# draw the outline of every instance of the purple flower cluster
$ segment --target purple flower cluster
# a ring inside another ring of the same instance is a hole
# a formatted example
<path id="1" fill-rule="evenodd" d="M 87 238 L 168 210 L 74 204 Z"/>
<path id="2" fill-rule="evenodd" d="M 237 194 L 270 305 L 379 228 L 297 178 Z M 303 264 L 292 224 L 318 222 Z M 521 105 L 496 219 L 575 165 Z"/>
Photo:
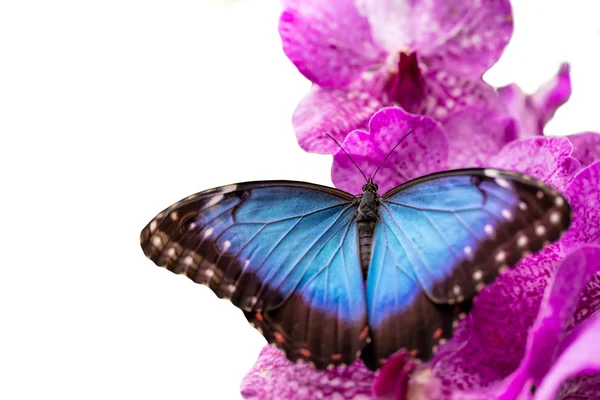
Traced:
<path id="1" fill-rule="evenodd" d="M 291 364 L 277 348 L 266 347 L 242 384 L 242 395 L 247 399 L 503 399 L 600 399 L 600 133 L 587 132 L 563 137 L 544 137 L 544 126 L 571 94 L 569 65 L 563 64 L 555 77 L 530 96 L 514 84 L 495 89 L 482 80 L 483 73 L 498 60 L 512 34 L 512 15 L 509 0 L 411 0 L 284 0 L 279 28 L 285 53 L 304 76 L 313 82 L 312 90 L 294 112 L 293 123 L 300 146 L 310 152 L 333 154 L 332 179 L 336 187 L 354 193 L 360 193 L 364 178 L 326 134 L 337 139 L 365 173 L 369 176 L 403 135 L 414 130 L 377 173 L 381 192 L 419 176 L 447 169 L 484 166 L 513 170 L 531 175 L 566 194 L 573 210 L 571 227 L 561 240 L 526 258 L 476 296 L 472 312 L 458 326 L 452 339 L 442 346 L 430 362 L 418 366 L 402 349 L 394 355 L 376 375 L 365 368 L 361 361 L 324 372 L 303 364 Z"/>

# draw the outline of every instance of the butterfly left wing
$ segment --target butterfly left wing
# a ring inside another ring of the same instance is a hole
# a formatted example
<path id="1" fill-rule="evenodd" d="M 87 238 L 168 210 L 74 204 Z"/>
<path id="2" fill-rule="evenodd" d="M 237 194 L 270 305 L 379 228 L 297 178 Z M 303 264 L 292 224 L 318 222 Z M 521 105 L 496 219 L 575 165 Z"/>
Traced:
<path id="1" fill-rule="evenodd" d="M 386 193 L 382 198 L 379 210 L 380 216 L 373 238 L 373 250 L 366 287 L 368 318 L 373 341 L 363 355 L 372 368 L 403 346 L 422 359 L 428 359 L 440 341 L 451 335 L 453 320 L 470 307 L 470 301 L 478 290 L 494 280 L 501 271 L 516 264 L 521 257 L 558 238 L 570 223 L 570 208 L 565 199 L 551 187 L 522 174 L 490 169 L 469 169 L 433 174 L 407 183 Z"/>
<path id="2" fill-rule="evenodd" d="M 198 283 L 207 284 L 219 297 L 230 299 L 232 303 L 243 310 L 246 317 L 268 340 L 283 349 L 289 359 L 312 362 L 319 368 L 353 361 L 366 341 L 366 315 L 363 284 L 357 247 L 357 229 L 353 216 L 357 206 L 353 195 L 331 188 L 297 182 L 276 181 L 248 183 L 221 187 L 190 196 L 162 212 L 143 229 L 140 242 L 146 255 L 158 265 L 186 276 Z"/>

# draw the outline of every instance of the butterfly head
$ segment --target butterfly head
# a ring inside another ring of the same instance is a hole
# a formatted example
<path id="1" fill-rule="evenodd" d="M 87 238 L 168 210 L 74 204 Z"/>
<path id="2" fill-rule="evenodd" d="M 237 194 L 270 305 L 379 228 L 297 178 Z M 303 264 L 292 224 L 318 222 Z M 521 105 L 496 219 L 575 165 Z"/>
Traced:
<path id="1" fill-rule="evenodd" d="M 375 193 L 377 193 L 378 189 L 378 185 L 374 183 L 372 178 L 369 178 L 367 182 L 362 188 L 363 192 L 369 191 Z"/>

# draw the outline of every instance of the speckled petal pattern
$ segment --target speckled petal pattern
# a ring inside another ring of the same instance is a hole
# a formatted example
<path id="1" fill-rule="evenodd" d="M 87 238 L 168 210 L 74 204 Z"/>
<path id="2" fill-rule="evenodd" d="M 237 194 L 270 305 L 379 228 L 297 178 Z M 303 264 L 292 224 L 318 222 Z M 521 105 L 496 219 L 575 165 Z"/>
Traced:
<path id="1" fill-rule="evenodd" d="M 448 145 L 445 133 L 440 124 L 431 118 L 409 114 L 399 108 L 386 108 L 375 114 L 369 124 L 369 133 L 362 131 L 355 131 L 349 134 L 342 145 L 346 151 L 368 177 L 372 176 L 378 166 L 402 137 L 412 130 L 414 131 L 390 155 L 388 159 L 378 172 L 376 181 L 379 186 L 379 192 L 383 193 L 400 184 L 414 178 L 445 169 L 447 162 Z M 332 170 L 332 179 L 336 187 L 351 193 L 359 193 L 365 181 L 361 174 L 344 153 L 340 150 L 335 154 Z"/>

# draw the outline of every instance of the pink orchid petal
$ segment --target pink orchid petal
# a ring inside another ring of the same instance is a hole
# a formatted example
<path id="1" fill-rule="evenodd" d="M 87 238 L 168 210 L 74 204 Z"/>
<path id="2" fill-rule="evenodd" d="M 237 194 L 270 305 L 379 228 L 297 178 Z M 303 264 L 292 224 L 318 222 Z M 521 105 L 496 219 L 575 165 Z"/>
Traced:
<path id="1" fill-rule="evenodd" d="M 600 340 L 598 340 L 600 333 L 600 315 L 595 315 L 580 326 L 571 334 L 570 345 L 560 355 L 557 359 L 553 367 L 544 379 L 535 394 L 535 400 L 552 400 L 557 398 L 556 395 L 562 383 L 569 378 L 581 374 L 600 373 Z M 596 386 L 596 396 L 600 391 L 600 387 Z M 585 397 L 578 397 L 582 399 Z"/>
<path id="2" fill-rule="evenodd" d="M 445 169 L 447 162 L 447 156 L 448 144 L 445 133 L 439 123 L 430 118 L 410 114 L 399 108 L 387 108 L 375 113 L 369 124 L 369 132 L 355 131 L 349 134 L 342 145 L 348 154 L 352 157 L 367 177 L 371 177 L 378 166 L 402 137 L 411 131 L 415 131 L 407 137 L 397 149 L 392 152 L 377 174 L 375 181 L 379 186 L 379 192 L 383 193 L 400 184 L 420 176 Z M 361 174 L 346 155 L 340 150 L 335 154 L 332 170 L 332 179 L 335 186 L 351 193 L 359 193 L 365 181 Z"/>
<path id="3" fill-rule="evenodd" d="M 589 165 L 596 161 L 600 160 L 600 133 L 592 132 L 585 132 L 567 136 L 573 145 L 573 157 L 577 159 L 584 167 Z"/>
<path id="4" fill-rule="evenodd" d="M 449 1 L 439 0 L 430 1 L 386 0 L 363 0 L 362 4 L 371 25 L 375 41 L 391 53 L 406 48 L 415 51 L 429 59 L 429 64 L 454 74 L 479 79 L 485 71 L 498 60 L 511 36 L 513 28 L 511 7 L 509 0 L 497 0 L 480 3 L 470 0 Z"/>
<path id="5" fill-rule="evenodd" d="M 408 387 L 409 374 L 410 370 L 414 365 L 409 358 L 407 351 L 403 349 L 390 356 L 379 372 L 376 376 L 373 386 L 373 394 L 378 398 L 393 398 L 396 400 L 405 400 L 406 394 Z"/>
<path id="6" fill-rule="evenodd" d="M 249 400 L 289 400 L 338 399 L 369 400 L 371 396 L 372 385 L 374 378 L 374 373 L 368 370 L 360 360 L 349 366 L 342 366 L 336 367 L 329 371 L 320 371 L 307 364 L 295 364 L 289 361 L 280 350 L 272 346 L 265 346 L 259 355 L 259 359 L 241 383 L 241 392 L 244 399 Z"/>
<path id="7" fill-rule="evenodd" d="M 509 112 L 517 120 L 519 127 L 519 133 L 520 137 L 526 137 L 542 135 L 544 127 L 550 120 L 558 109 L 570 98 L 571 92 L 571 83 L 569 71 L 569 65 L 565 63 L 561 65 L 558 74 L 551 80 L 543 85 L 533 95 L 526 95 L 522 91 L 515 83 L 498 89 L 498 93 Z"/>
<path id="8" fill-rule="evenodd" d="M 471 79 L 452 74 L 442 69 L 430 68 L 423 74 L 422 95 L 400 102 L 400 106 L 411 113 L 427 115 L 444 122 L 453 112 L 457 112 L 466 107 L 474 106 L 491 110 L 503 111 L 504 108 L 494 89 L 482 79 Z"/>
<path id="9" fill-rule="evenodd" d="M 369 121 L 373 114 L 383 106 L 380 100 L 368 90 L 367 83 L 362 81 L 363 89 L 327 89 L 314 85 L 309 93 L 297 107 L 292 120 L 299 145 L 308 152 L 323 154 L 334 154 L 340 149 L 326 134 L 332 135 L 340 144 L 349 132 L 355 129 L 366 129 Z"/>
<path id="10" fill-rule="evenodd" d="M 518 366 L 525 351 L 528 331 L 535 321 L 546 288 L 555 266 L 563 258 L 560 246 L 554 244 L 535 254 L 525 258 L 511 270 L 497 278 L 495 282 L 482 290 L 475 299 L 472 312 L 457 329 L 453 338 L 443 345 L 433 359 L 434 371 L 444 384 L 444 389 L 447 393 L 482 390 L 510 375 Z"/>
<path id="11" fill-rule="evenodd" d="M 545 182 L 560 191 L 564 190 L 571 181 L 580 168 L 579 162 L 571 156 L 573 150 L 572 145 L 566 137 L 537 137 L 514 141 L 504 146 L 500 153 L 490 159 L 489 166 L 522 172 Z"/>
<path id="12" fill-rule="evenodd" d="M 590 247 L 578 249 L 568 255 L 558 268 L 554 277 L 546 292 L 536 321 L 530 332 L 527 343 L 527 351 L 518 369 L 504 382 L 506 386 L 497 400 L 510 400 L 523 391 L 524 385 L 539 384 L 551 367 L 560 349 L 561 344 L 579 300 L 580 296 L 590 279 L 600 268 L 600 247 Z"/>
<path id="13" fill-rule="evenodd" d="M 560 243 L 566 248 L 574 247 L 580 244 L 600 244 L 600 161 L 597 161 L 581 171 L 573 180 L 566 191 L 566 195 L 572 208 L 572 218 L 570 227 L 565 236 Z"/>
<path id="14" fill-rule="evenodd" d="M 488 165 L 490 158 L 500 152 L 504 145 L 516 139 L 516 127 L 513 119 L 503 114 L 482 109 L 469 107 L 455 113 L 445 120 L 444 125 L 449 140 L 449 168 L 483 167 Z"/>
<path id="15" fill-rule="evenodd" d="M 321 86 L 334 88 L 344 86 L 356 78 L 367 68 L 384 61 L 386 54 L 373 43 L 369 24 L 366 18 L 360 15 L 352 0 L 321 1 L 313 0 L 286 0 L 282 2 L 284 9 L 280 19 L 279 28 L 285 53 L 296 66 L 308 79 Z"/>

